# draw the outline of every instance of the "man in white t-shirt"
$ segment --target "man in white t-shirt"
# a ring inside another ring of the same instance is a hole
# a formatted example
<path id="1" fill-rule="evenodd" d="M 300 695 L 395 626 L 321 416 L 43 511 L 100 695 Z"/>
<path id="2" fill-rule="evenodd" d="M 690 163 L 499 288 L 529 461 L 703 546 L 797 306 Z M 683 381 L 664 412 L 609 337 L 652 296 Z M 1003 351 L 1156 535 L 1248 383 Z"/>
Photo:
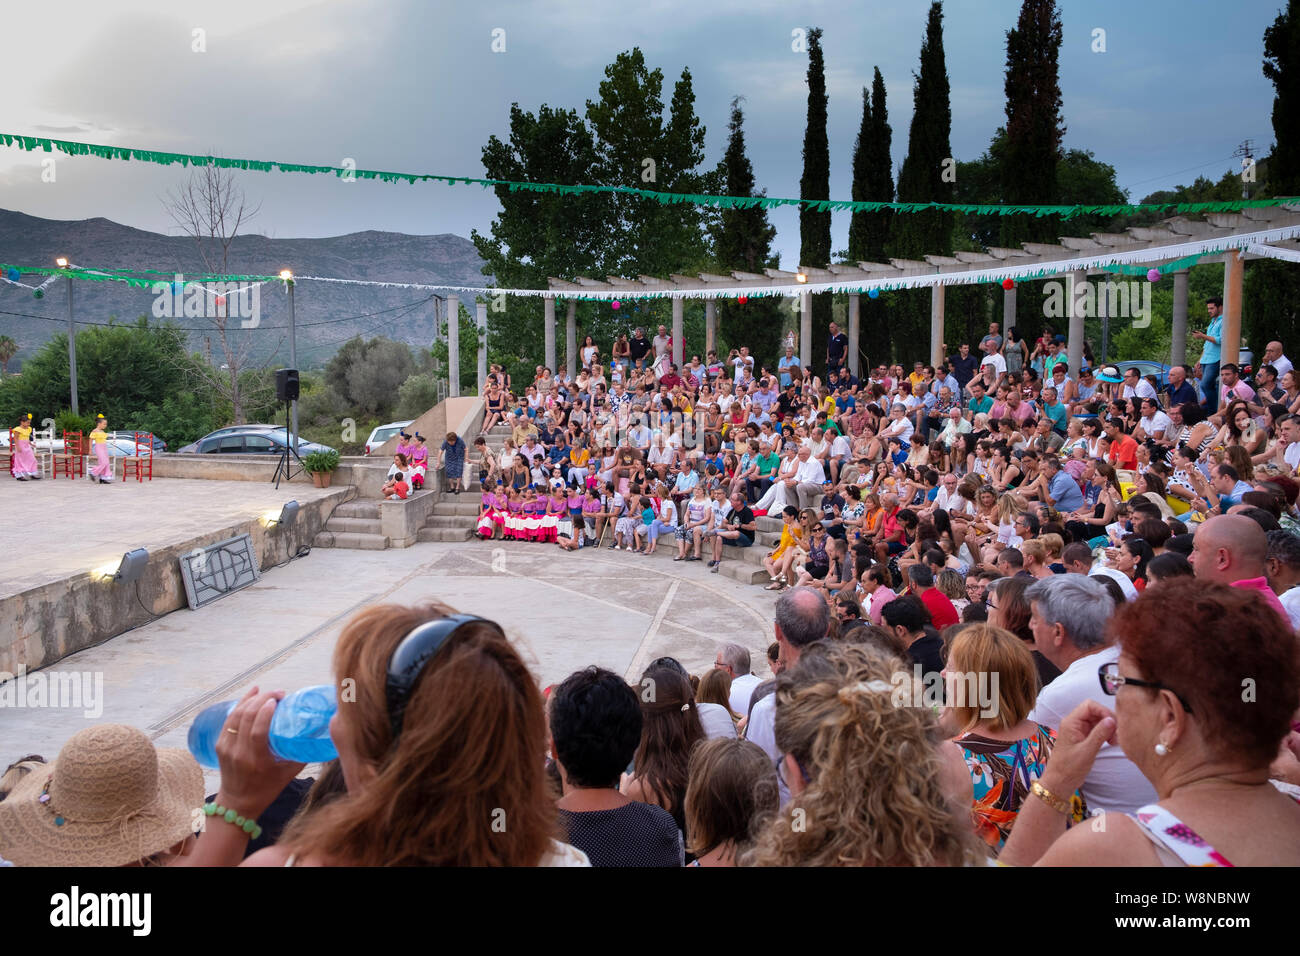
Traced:
<path id="1" fill-rule="evenodd" d="M 1300 466 L 1300 416 L 1288 415 L 1281 418 L 1278 425 L 1278 438 L 1273 451 L 1274 460 L 1284 464 L 1293 475 Z"/>
<path id="2" fill-rule="evenodd" d="M 1064 718 L 1087 698 L 1114 712 L 1116 699 L 1102 690 L 1097 671 L 1102 665 L 1114 665 L 1121 653 L 1118 643 L 1108 642 L 1106 630 L 1114 606 L 1104 585 L 1085 576 L 1065 574 L 1041 579 L 1027 589 L 1024 596 L 1031 609 L 1030 627 L 1034 636 L 1033 646 L 1063 673 L 1042 689 L 1028 719 L 1056 730 Z M 1158 799 L 1155 788 L 1118 745 L 1104 743 L 1080 789 L 1091 812 L 1132 813 Z"/>
<path id="3" fill-rule="evenodd" d="M 743 646 L 735 643 L 727 643 L 718 650 L 715 660 L 716 667 L 727 672 L 732 678 L 729 700 L 729 705 L 732 712 L 746 717 L 749 713 L 750 698 L 754 688 L 761 683 L 760 679 L 751 673 L 751 656 L 749 650 Z"/>
<path id="4" fill-rule="evenodd" d="M 1136 367 L 1130 367 L 1124 371 L 1122 397 L 1127 400 L 1136 397 L 1140 399 L 1149 398 L 1156 399 L 1156 389 L 1142 376 Z"/>
<path id="5" fill-rule="evenodd" d="M 668 335 L 666 326 L 661 325 L 658 329 L 658 333 L 652 341 L 654 351 L 656 359 L 668 353 L 671 347 L 671 336 Z"/>
<path id="6" fill-rule="evenodd" d="M 995 373 L 998 377 L 1006 374 L 1007 370 L 1005 358 L 998 350 L 991 337 L 987 336 L 981 343 L 981 348 L 986 352 L 985 356 L 981 361 L 981 367 L 988 365 L 993 366 Z"/>
<path id="7" fill-rule="evenodd" d="M 1142 417 L 1139 421 L 1139 425 L 1146 437 L 1158 441 L 1162 439 L 1173 427 L 1172 421 L 1160 408 L 1158 400 L 1155 396 L 1142 398 L 1141 405 Z"/>

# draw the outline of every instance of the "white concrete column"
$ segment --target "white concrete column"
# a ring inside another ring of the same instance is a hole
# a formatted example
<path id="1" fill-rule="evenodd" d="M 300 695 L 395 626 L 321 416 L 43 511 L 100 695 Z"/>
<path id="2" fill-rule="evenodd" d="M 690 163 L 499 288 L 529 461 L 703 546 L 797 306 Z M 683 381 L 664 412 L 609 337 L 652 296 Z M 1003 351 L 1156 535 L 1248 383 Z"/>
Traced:
<path id="1" fill-rule="evenodd" d="M 672 361 L 680 370 L 684 365 L 684 298 L 672 298 Z"/>
<path id="2" fill-rule="evenodd" d="M 566 318 L 566 368 L 568 376 L 571 380 L 577 376 L 576 367 L 578 359 L 578 353 L 576 323 L 576 300 L 571 300 L 567 303 Z"/>
<path id="3" fill-rule="evenodd" d="M 1242 316 L 1244 263 L 1239 250 L 1231 250 L 1225 256 L 1225 286 L 1223 334 L 1221 352 L 1221 365 L 1229 363 L 1236 364 L 1239 360 L 1240 340 Z"/>
<path id="4" fill-rule="evenodd" d="M 544 364 L 553 370 L 556 368 L 555 314 L 555 301 L 554 297 L 549 296 L 544 298 L 544 314 L 545 318 L 544 331 Z"/>
<path id="5" fill-rule="evenodd" d="M 449 295 L 447 320 L 448 332 L 448 397 L 458 397 L 460 393 L 459 346 L 459 298 L 455 295 Z"/>
<path id="6" fill-rule="evenodd" d="M 1171 339 L 1171 365 L 1183 365 L 1186 360 L 1186 347 L 1189 287 L 1189 270 L 1184 269 L 1174 272 L 1174 282 Z"/>
<path id="7" fill-rule="evenodd" d="M 848 299 L 849 328 L 848 333 L 848 366 L 853 377 L 859 377 L 860 325 L 860 293 L 850 293 Z"/>
<path id="8" fill-rule="evenodd" d="M 717 304 L 715 299 L 710 298 L 705 301 L 705 334 L 706 338 L 705 347 L 706 357 L 708 352 L 716 349 L 717 317 Z"/>
<path id="9" fill-rule="evenodd" d="M 931 286 L 931 297 L 930 364 L 936 367 L 943 359 L 945 286 L 937 283 Z"/>
<path id="10" fill-rule="evenodd" d="M 1002 330 L 1004 337 L 1007 331 L 1014 327 L 1016 320 L 1016 288 L 1014 285 L 1009 289 L 1003 289 L 1003 326 Z"/>
<path id="11" fill-rule="evenodd" d="M 476 307 L 476 313 L 479 337 L 477 359 L 477 388 L 479 397 L 484 395 L 487 375 L 487 302 L 479 302 Z"/>
<path id="12" fill-rule="evenodd" d="M 1076 379 L 1082 366 L 1082 359 L 1085 329 L 1084 325 L 1085 319 L 1082 303 L 1076 297 L 1078 292 L 1087 280 L 1086 270 L 1076 270 L 1070 273 L 1068 312 L 1069 317 L 1067 339 L 1067 345 L 1070 375 Z"/>
<path id="13" fill-rule="evenodd" d="M 811 368 L 813 361 L 811 349 L 812 343 L 812 315 L 811 294 L 805 291 L 800 293 L 800 360 L 802 368 Z"/>

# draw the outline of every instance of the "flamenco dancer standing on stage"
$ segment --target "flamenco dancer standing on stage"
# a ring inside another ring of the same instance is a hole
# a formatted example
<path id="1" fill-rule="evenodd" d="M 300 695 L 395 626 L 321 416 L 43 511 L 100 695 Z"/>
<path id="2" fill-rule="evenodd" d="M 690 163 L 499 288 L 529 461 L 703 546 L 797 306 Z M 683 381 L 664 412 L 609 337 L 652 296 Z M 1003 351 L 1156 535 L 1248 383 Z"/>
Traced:
<path id="1" fill-rule="evenodd" d="M 28 413 L 14 429 L 14 447 L 11 462 L 11 472 L 18 481 L 39 480 L 43 477 L 36 460 L 31 442 L 31 438 L 33 430 L 31 413 Z"/>
<path id="2" fill-rule="evenodd" d="M 112 483 L 114 471 L 112 461 L 109 455 L 107 443 L 107 419 L 100 414 L 96 420 L 96 429 L 90 433 L 90 439 L 97 464 L 90 471 L 90 476 L 101 484 Z"/>

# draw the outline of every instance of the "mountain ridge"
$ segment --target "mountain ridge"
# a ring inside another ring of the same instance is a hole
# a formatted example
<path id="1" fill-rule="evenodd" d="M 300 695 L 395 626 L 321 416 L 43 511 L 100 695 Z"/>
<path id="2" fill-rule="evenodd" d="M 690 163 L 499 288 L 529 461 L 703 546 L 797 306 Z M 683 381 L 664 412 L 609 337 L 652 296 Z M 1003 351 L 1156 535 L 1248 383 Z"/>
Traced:
<path id="1" fill-rule="evenodd" d="M 484 286 L 491 280 L 481 272 L 483 263 L 470 240 L 450 233 L 423 235 L 367 230 L 337 236 L 275 239 L 249 231 L 232 241 L 227 268 L 230 274 L 275 274 L 287 266 L 299 275 L 450 286 Z M 168 236 L 97 217 L 80 220 L 47 219 L 0 208 L 0 261 L 20 267 L 52 264 L 62 254 L 85 268 L 164 270 L 190 276 L 207 272 L 194 240 L 186 236 Z M 424 350 L 434 342 L 433 305 L 428 291 L 305 282 L 295 285 L 295 323 L 299 366 L 306 369 L 323 366 L 340 344 L 355 335 L 385 335 Z M 66 282 L 59 280 L 37 301 L 28 290 L 0 282 L 0 334 L 10 335 L 20 347 L 9 369 L 14 371 L 52 337 L 67 328 Z M 153 293 L 119 283 L 79 281 L 74 288 L 74 309 L 78 323 L 132 322 L 142 313 L 155 319 Z M 249 364 L 288 363 L 288 300 L 280 283 L 267 283 L 259 291 L 260 318 L 257 328 L 232 332 L 232 340 L 247 349 Z M 209 320 L 193 318 L 174 320 L 189 329 L 191 349 L 204 352 L 208 338 L 214 356 L 220 352 L 215 336 L 199 331 Z M 40 278 L 28 273 L 21 281 L 39 285 Z"/>

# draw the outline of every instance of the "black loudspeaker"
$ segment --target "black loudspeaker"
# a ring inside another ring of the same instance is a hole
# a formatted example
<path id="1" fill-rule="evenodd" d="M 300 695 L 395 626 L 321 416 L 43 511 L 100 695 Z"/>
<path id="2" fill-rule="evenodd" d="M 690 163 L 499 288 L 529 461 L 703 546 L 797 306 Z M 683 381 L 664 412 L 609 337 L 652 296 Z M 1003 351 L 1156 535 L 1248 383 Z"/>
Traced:
<path id="1" fill-rule="evenodd" d="M 296 401 L 299 397 L 299 372 L 295 369 L 280 369 L 275 372 L 277 401 L 286 402 Z"/>

